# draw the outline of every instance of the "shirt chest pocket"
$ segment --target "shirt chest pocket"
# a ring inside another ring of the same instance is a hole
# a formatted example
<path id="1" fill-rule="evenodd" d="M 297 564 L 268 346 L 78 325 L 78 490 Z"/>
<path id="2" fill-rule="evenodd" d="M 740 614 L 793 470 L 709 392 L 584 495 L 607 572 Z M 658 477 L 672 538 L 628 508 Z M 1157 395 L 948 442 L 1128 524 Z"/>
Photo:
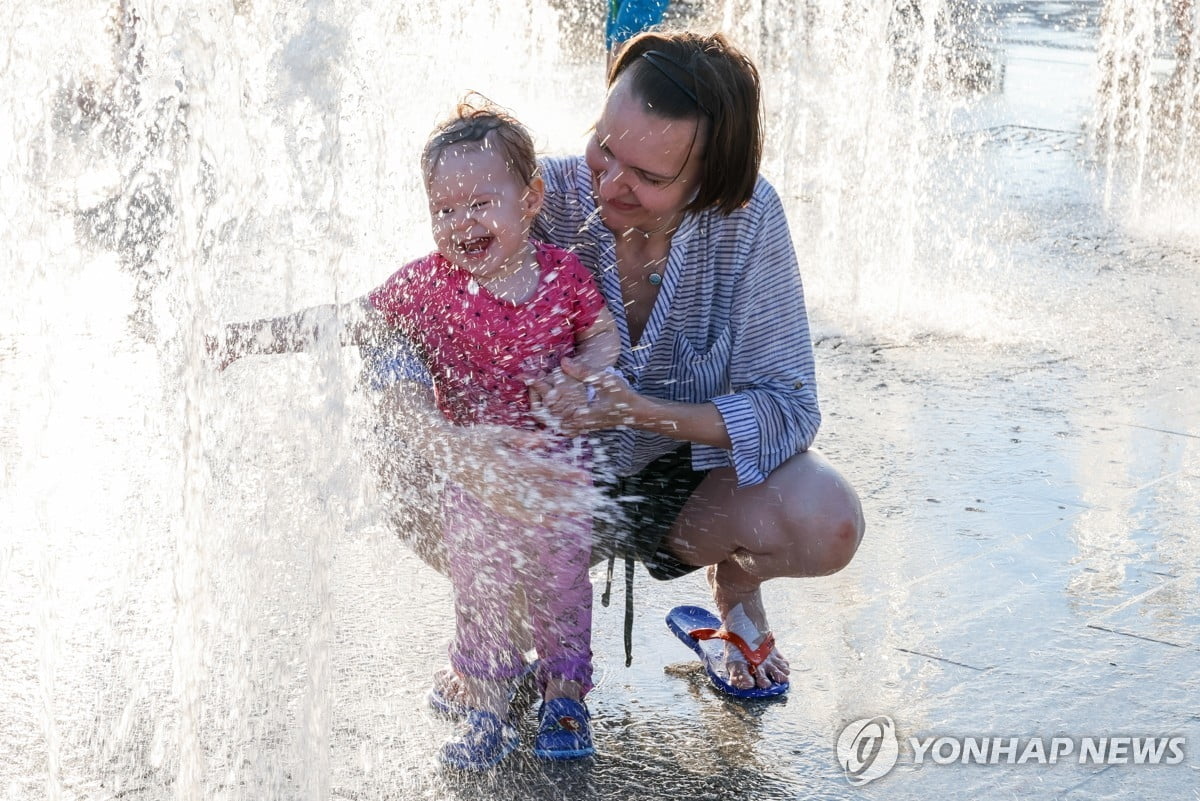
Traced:
<path id="1" fill-rule="evenodd" d="M 669 397 L 676 400 L 699 403 L 730 392 L 728 380 L 731 345 L 731 331 L 726 327 L 705 351 L 700 350 L 685 335 L 679 334 L 673 343 L 671 364 L 668 369 L 668 385 L 665 389 Z"/>

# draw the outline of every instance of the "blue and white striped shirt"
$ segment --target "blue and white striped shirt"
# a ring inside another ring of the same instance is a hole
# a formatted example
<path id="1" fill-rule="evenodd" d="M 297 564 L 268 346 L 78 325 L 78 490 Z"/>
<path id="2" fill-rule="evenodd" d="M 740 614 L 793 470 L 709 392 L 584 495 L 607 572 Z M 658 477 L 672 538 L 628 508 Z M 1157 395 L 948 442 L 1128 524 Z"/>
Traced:
<path id="1" fill-rule="evenodd" d="M 732 442 L 732 451 L 701 445 L 692 446 L 692 464 L 698 471 L 733 465 L 741 487 L 758 483 L 788 458 L 812 445 L 820 422 L 811 339 L 798 266 L 786 218 L 775 190 L 760 176 L 749 204 L 726 217 L 712 210 L 687 215 L 674 235 L 661 287 L 653 311 L 637 344 L 631 343 L 615 260 L 615 239 L 597 215 L 590 173 L 582 156 L 541 160 L 547 200 L 532 230 L 535 237 L 575 252 L 596 277 L 622 336 L 622 352 L 617 365 L 638 393 L 667 400 L 715 404 L 723 418 Z M 631 475 L 682 444 L 678 441 L 642 431 L 622 429 L 603 433 L 602 440 L 617 475 Z"/>

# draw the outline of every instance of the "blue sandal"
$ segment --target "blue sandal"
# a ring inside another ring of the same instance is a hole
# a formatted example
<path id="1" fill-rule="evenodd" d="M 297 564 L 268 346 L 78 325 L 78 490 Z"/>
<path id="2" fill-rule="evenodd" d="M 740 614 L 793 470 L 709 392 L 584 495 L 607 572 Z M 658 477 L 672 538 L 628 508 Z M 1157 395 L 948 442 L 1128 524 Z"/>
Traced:
<path id="1" fill-rule="evenodd" d="M 522 713 L 530 707 L 536 698 L 536 672 L 537 659 L 526 666 L 523 672 L 516 679 L 509 697 L 510 714 Z M 465 718 L 471 710 L 466 704 L 446 697 L 439 687 L 435 678 L 435 682 L 428 692 L 426 698 L 430 708 L 435 714 L 454 719 Z M 454 670 L 448 667 L 448 671 Z"/>
<path id="2" fill-rule="evenodd" d="M 439 756 L 442 763 L 459 769 L 476 770 L 485 770 L 497 764 L 518 747 L 519 737 L 516 728 L 493 713 L 472 708 L 467 714 L 464 726 L 465 730 L 459 735 L 449 740 L 442 746 Z"/>
<path id="3" fill-rule="evenodd" d="M 534 754 L 542 759 L 560 760 L 580 758 L 594 755 L 595 751 L 590 730 L 590 715 L 583 702 L 565 698 L 556 698 L 544 703 L 539 710 L 539 726 L 534 745 Z"/>

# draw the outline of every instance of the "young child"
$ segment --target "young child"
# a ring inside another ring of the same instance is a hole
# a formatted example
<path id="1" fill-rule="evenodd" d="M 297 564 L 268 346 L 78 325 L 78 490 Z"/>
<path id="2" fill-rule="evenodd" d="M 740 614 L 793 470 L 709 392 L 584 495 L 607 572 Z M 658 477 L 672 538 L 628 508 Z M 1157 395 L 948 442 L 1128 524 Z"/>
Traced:
<path id="1" fill-rule="evenodd" d="M 526 668 L 524 655 L 507 634 L 509 607 L 518 589 L 527 596 L 542 704 L 534 752 L 545 759 L 566 759 L 594 754 L 584 696 L 591 685 L 590 486 L 583 447 L 551 431 L 531 414 L 527 384 L 557 367 L 562 357 L 571 355 L 598 376 L 615 363 L 620 345 L 615 324 L 588 270 L 570 253 L 529 238 L 531 225 L 540 208 L 544 190 L 531 137 L 517 121 L 493 108 L 464 105 L 432 135 L 421 156 L 437 252 L 408 264 L 364 298 L 341 307 L 321 306 L 285 317 L 227 326 L 223 340 L 210 339 L 209 348 L 222 368 L 243 355 L 301 350 L 326 331 L 337 332 L 343 344 L 373 345 L 401 335 L 419 355 L 433 379 L 437 416 L 430 414 L 434 463 L 448 475 L 442 503 L 445 548 L 455 595 L 456 631 L 449 658 L 465 689 L 465 728 L 441 748 L 443 762 L 461 768 L 487 768 L 516 748 L 518 736 L 509 714 L 509 695 Z M 536 490 L 559 503 L 522 504 L 522 489 Z"/>

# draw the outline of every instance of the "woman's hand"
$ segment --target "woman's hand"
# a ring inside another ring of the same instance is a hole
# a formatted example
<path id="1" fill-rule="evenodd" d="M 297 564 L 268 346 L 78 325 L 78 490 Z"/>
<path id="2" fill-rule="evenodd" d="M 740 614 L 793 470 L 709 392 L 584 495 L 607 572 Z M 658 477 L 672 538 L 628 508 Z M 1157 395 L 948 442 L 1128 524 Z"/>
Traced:
<path id="1" fill-rule="evenodd" d="M 572 416 L 580 409 L 587 406 L 589 398 L 595 394 L 595 390 L 582 381 L 565 374 L 561 366 L 529 383 L 529 398 L 532 412 L 539 421 L 552 430 L 566 433 L 562 427 L 563 420 Z M 569 358 L 562 361 L 569 362 Z"/>
<path id="2" fill-rule="evenodd" d="M 542 379 L 532 383 L 530 388 L 531 402 L 535 410 L 542 410 L 553 422 L 559 431 L 570 436 L 632 424 L 634 407 L 641 396 L 633 390 L 621 375 L 613 370 L 594 375 L 576 359 L 563 358 L 558 369 Z"/>

